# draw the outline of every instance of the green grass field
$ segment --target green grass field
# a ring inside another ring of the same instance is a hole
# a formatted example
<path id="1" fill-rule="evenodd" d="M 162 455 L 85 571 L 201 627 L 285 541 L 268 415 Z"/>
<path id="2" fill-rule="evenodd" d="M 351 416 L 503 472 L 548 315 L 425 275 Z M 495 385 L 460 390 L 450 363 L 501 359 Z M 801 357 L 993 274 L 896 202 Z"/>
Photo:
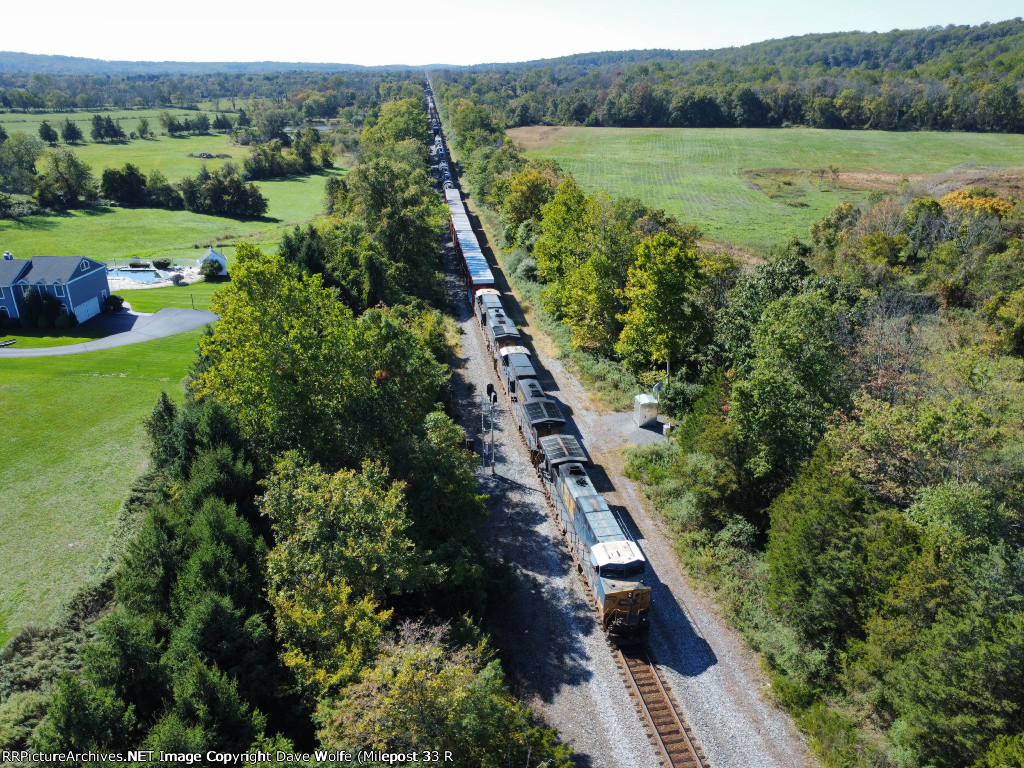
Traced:
<path id="1" fill-rule="evenodd" d="M 144 118 L 148 119 L 150 132 L 161 133 L 163 128 L 159 121 L 160 112 L 167 111 L 182 121 L 186 118 L 193 119 L 201 112 L 207 114 L 211 121 L 219 110 L 213 110 L 211 101 L 200 105 L 201 110 L 186 110 L 174 107 L 163 109 L 154 108 L 134 109 L 112 109 L 78 110 L 62 112 L 27 112 L 8 110 L 0 110 L 0 124 L 8 133 L 23 132 L 37 137 L 39 125 L 45 120 L 59 132 L 61 124 L 68 118 L 82 130 L 86 141 L 90 141 L 90 133 L 94 114 L 107 116 L 119 123 L 127 136 L 137 130 L 139 119 Z M 237 120 L 237 115 L 232 113 L 229 101 L 221 101 L 221 105 L 233 121 Z"/>
<path id="2" fill-rule="evenodd" d="M 133 312 L 152 313 L 166 307 L 171 307 L 204 310 L 209 309 L 212 294 L 227 283 L 204 282 L 178 287 L 173 286 L 147 289 L 124 291 L 119 293 L 131 306 Z"/>
<path id="3" fill-rule="evenodd" d="M 0 221 L 0 250 L 9 250 L 20 258 L 35 255 L 84 255 L 107 263 L 137 257 L 145 259 L 167 257 L 178 263 L 194 261 L 197 251 L 215 243 L 219 251 L 241 241 L 252 241 L 264 246 L 277 245 L 283 230 L 316 218 L 322 211 L 324 186 L 329 176 L 344 173 L 339 168 L 311 176 L 278 181 L 258 182 L 268 201 L 268 212 L 261 220 L 243 221 L 177 211 L 114 208 L 74 211 L 58 216 L 28 217 L 20 221 Z M 0 123 L 8 133 L 19 131 L 35 136 L 43 119 L 56 126 L 68 117 L 80 125 L 88 139 L 72 149 L 90 167 L 98 180 L 104 168 L 133 163 L 147 174 L 158 169 L 173 183 L 198 172 L 205 163 L 212 171 L 228 161 L 240 166 L 249 150 L 231 144 L 226 134 L 172 138 L 164 135 L 121 143 L 95 143 L 88 140 L 92 112 L 56 113 L 0 113 Z M 153 131 L 161 130 L 157 117 L 161 110 L 127 110 L 101 113 L 120 120 L 126 132 L 133 130 L 141 117 L 147 117 Z M 205 160 L 188 156 L 201 153 L 231 155 L 227 158 Z M 179 117 L 196 116 L 196 111 L 168 110 Z"/>
<path id="4" fill-rule="evenodd" d="M 58 357 L 0 360 L 0 400 L 4 407 L 0 481 L 0 643 L 26 623 L 47 621 L 56 607 L 74 593 L 104 553 L 114 521 L 131 482 L 147 462 L 143 419 L 149 414 L 161 389 L 180 401 L 181 385 L 202 331 L 198 330 L 150 342 L 87 354 Z"/>
<path id="5" fill-rule="evenodd" d="M 1024 136 L 994 134 L 900 133 L 803 129 L 642 129 L 533 127 L 512 130 L 508 133 L 525 147 L 529 157 L 556 160 L 590 192 L 605 190 L 614 196 L 635 196 L 674 215 L 684 222 L 696 222 L 710 239 L 761 249 L 784 242 L 793 235 L 806 239 L 809 225 L 845 199 L 864 204 L 871 188 L 894 187 L 900 176 L 908 176 L 913 184 L 927 185 L 931 176 L 970 166 L 1021 169 L 1024 165 Z M 814 172 L 829 166 L 838 168 L 838 177 Z"/>
<path id="6" fill-rule="evenodd" d="M 261 182 L 260 187 L 269 203 L 267 216 L 259 220 L 242 221 L 181 211 L 115 208 L 78 210 L 59 216 L 32 216 L 18 221 L 0 220 L 0 250 L 9 250 L 16 256 L 24 258 L 36 255 L 84 255 L 104 262 L 123 261 L 135 257 L 146 259 L 166 257 L 177 263 L 193 262 L 209 244 L 215 244 L 219 250 L 236 242 L 249 241 L 265 246 L 276 245 L 285 229 L 319 217 L 323 206 L 323 192 L 327 177 L 343 171 L 333 170 L 319 174 L 290 180 Z"/>
<path id="7" fill-rule="evenodd" d="M 15 339 L 17 344 L 17 348 L 48 347 L 61 346 L 90 341 L 110 335 L 108 330 L 96 328 L 75 328 L 64 330 L 35 330 L 29 331 L 18 328 L 0 331 L 0 341 Z"/>

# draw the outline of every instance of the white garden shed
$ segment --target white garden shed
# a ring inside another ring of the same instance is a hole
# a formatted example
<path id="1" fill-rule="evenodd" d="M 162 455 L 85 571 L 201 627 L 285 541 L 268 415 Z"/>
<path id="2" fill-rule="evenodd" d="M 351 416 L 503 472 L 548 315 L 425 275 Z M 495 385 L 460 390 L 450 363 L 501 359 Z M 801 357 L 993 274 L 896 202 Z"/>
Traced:
<path id="1" fill-rule="evenodd" d="M 221 265 L 221 275 L 227 275 L 227 265 L 225 256 L 219 253 L 210 247 L 203 255 L 196 260 L 196 268 L 201 269 L 204 263 L 212 259 Z"/>

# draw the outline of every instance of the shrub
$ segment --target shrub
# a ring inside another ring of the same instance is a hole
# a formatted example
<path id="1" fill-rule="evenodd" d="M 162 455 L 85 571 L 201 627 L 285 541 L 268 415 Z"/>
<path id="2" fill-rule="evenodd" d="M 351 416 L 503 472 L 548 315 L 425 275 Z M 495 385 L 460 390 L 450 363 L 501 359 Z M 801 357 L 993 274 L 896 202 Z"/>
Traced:
<path id="1" fill-rule="evenodd" d="M 124 302 L 123 297 L 112 294 L 103 301 L 104 311 L 111 313 L 119 312 L 123 308 Z"/>
<path id="2" fill-rule="evenodd" d="M 201 264 L 200 271 L 201 275 L 207 278 L 219 276 L 222 274 L 223 266 L 217 261 L 213 259 L 207 259 Z"/>
<path id="3" fill-rule="evenodd" d="M 168 269 L 171 265 L 171 259 L 167 258 L 160 258 L 158 259 L 153 259 L 151 263 L 155 269 L 164 270 Z"/>
<path id="4" fill-rule="evenodd" d="M 54 328 L 61 330 L 68 330 L 71 326 L 71 322 L 69 314 L 63 313 L 57 316 L 54 320 Z"/>
<path id="5" fill-rule="evenodd" d="M 16 692 L 0 705 L 0 746 L 6 749 L 24 750 L 27 746 L 29 738 L 32 732 L 44 716 L 49 697 L 40 691 L 30 690 Z"/>
<path id="6" fill-rule="evenodd" d="M 36 327 L 40 330 L 45 330 L 53 328 L 53 319 L 46 315 L 40 315 L 37 321 Z"/>
<path id="7" fill-rule="evenodd" d="M 32 329 L 38 327 L 38 318 L 45 313 L 46 306 L 42 295 L 37 288 L 33 286 L 25 290 L 23 296 L 23 304 L 21 314 L 21 324 L 24 329 Z"/>

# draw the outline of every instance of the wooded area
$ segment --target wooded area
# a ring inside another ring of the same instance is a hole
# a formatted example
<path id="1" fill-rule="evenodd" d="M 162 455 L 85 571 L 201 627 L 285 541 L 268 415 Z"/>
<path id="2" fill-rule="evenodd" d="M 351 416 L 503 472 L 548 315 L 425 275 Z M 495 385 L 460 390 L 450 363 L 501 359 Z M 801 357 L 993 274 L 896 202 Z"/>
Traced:
<path id="1" fill-rule="evenodd" d="M 936 199 L 904 182 L 896 195 L 875 194 L 863 210 L 847 202 L 761 262 L 743 264 L 700 238 L 700 232 L 636 201 L 585 190 L 553 164 L 530 162 L 506 139 L 496 111 L 465 96 L 464 77 L 453 83 L 435 79 L 435 90 L 477 204 L 494 210 L 503 226 L 505 273 L 569 332 L 572 346 L 605 364 L 603 369 L 648 385 L 669 376 L 660 404 L 675 424 L 673 440 L 630 453 L 630 468 L 675 530 L 683 562 L 718 593 L 730 615 L 772 669 L 774 696 L 793 712 L 828 766 L 1016 766 L 1024 755 L 1024 516 L 1022 346 L 1024 278 L 1024 202 L 983 187 L 962 188 Z M 493 92 L 481 74 L 482 102 Z"/>
<path id="2" fill-rule="evenodd" d="M 426 172 L 428 130 L 422 89 L 418 98 L 385 103 L 362 132 L 362 160 L 328 194 L 329 219 L 289 235 L 279 255 L 239 245 L 229 283 L 211 301 L 220 319 L 201 341 L 180 408 L 163 394 L 146 423 L 154 462 L 131 506 L 136 531 L 102 583 L 83 595 L 75 618 L 48 630 L 26 629 L 2 651 L 0 742 L 5 749 L 114 752 L 128 745 L 169 752 L 348 749 L 453 751 L 462 765 L 570 766 L 569 751 L 510 694 L 479 622 L 498 596 L 502 572 L 486 558 L 473 530 L 485 513 L 459 429 L 446 410 L 449 346 L 437 266 L 442 208 Z"/>
<path id="3" fill-rule="evenodd" d="M 802 125 L 823 128 L 1013 132 L 1024 130 L 1019 84 L 1024 75 L 1024 21 L 1017 19 L 993 24 L 872 33 L 842 33 L 796 37 L 713 51 L 661 51 L 589 54 L 546 61 L 452 69 L 437 73 L 449 86 L 449 92 L 488 108 L 507 127 L 539 124 L 640 127 L 749 127 Z"/>

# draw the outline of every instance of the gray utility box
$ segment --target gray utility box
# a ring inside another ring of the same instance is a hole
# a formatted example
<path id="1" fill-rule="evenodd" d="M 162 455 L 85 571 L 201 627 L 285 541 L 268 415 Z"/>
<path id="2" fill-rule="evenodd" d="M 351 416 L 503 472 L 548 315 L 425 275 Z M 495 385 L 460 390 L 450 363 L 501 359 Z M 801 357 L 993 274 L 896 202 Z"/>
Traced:
<path id="1" fill-rule="evenodd" d="M 649 394 L 641 394 L 634 397 L 634 412 L 633 419 L 636 425 L 641 428 L 657 423 L 659 412 L 657 398 Z"/>

